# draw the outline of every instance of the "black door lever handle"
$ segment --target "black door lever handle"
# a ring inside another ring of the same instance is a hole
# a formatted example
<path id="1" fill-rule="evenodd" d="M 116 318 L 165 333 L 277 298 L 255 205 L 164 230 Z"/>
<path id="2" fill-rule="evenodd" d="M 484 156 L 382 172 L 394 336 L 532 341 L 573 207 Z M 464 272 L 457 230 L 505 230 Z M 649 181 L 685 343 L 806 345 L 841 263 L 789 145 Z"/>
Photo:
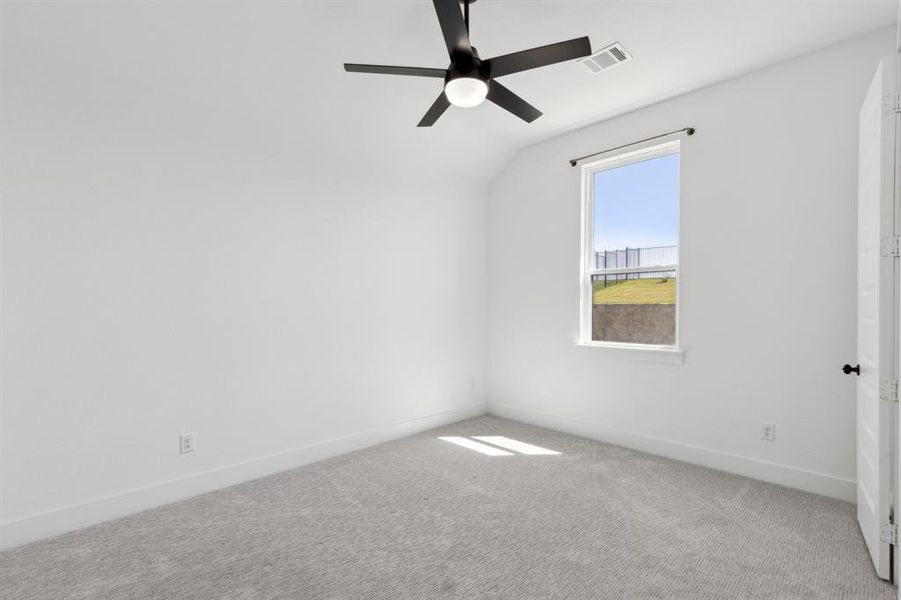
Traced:
<path id="1" fill-rule="evenodd" d="M 842 368 L 843 373 L 847 375 L 851 374 L 853 372 L 860 376 L 860 366 L 859 364 L 852 367 L 848 364 L 844 364 Z"/>

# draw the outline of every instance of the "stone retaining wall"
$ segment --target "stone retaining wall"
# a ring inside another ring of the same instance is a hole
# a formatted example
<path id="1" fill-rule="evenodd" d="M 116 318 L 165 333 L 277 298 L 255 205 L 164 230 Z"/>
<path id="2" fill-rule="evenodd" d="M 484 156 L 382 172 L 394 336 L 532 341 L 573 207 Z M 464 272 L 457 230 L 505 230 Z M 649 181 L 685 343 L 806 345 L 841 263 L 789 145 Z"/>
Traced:
<path id="1" fill-rule="evenodd" d="M 627 304 L 600 304 L 593 306 L 592 339 L 598 341 L 667 345 L 675 345 L 675 304 L 645 304 L 641 305 Z"/>

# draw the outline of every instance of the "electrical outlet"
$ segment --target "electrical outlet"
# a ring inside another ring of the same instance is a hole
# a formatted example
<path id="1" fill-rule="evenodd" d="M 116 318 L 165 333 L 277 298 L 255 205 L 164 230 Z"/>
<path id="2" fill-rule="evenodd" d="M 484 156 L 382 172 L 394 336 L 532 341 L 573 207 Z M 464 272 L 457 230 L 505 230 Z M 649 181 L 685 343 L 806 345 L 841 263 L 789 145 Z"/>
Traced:
<path id="1" fill-rule="evenodd" d="M 179 441 L 180 453 L 182 454 L 194 452 L 195 448 L 194 433 L 187 433 L 179 436 Z"/>
<path id="2" fill-rule="evenodd" d="M 775 425 L 770 423 L 761 423 L 761 428 L 760 439 L 767 441 L 774 441 L 775 435 Z"/>

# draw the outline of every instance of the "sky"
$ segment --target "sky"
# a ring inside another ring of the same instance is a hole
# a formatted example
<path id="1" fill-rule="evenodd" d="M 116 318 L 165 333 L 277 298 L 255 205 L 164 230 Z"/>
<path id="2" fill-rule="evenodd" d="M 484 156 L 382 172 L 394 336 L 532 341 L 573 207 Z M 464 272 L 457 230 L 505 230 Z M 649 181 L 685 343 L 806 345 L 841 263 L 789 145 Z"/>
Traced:
<path id="1" fill-rule="evenodd" d="M 594 236 L 593 245 L 595 251 L 642 247 L 666 246 L 678 244 L 679 166 L 679 154 L 673 154 L 596 173 L 594 184 Z"/>

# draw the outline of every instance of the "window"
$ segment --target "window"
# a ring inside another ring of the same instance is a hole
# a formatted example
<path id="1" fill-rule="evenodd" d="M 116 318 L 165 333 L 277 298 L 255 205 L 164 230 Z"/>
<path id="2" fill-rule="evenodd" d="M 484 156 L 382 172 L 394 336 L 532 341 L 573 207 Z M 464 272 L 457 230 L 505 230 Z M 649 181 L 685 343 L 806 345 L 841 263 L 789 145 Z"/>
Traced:
<path id="1" fill-rule="evenodd" d="M 679 214 L 679 141 L 627 153 L 583 166 L 583 234 L 581 342 L 595 345 L 640 346 L 667 349 L 678 346 Z"/>

